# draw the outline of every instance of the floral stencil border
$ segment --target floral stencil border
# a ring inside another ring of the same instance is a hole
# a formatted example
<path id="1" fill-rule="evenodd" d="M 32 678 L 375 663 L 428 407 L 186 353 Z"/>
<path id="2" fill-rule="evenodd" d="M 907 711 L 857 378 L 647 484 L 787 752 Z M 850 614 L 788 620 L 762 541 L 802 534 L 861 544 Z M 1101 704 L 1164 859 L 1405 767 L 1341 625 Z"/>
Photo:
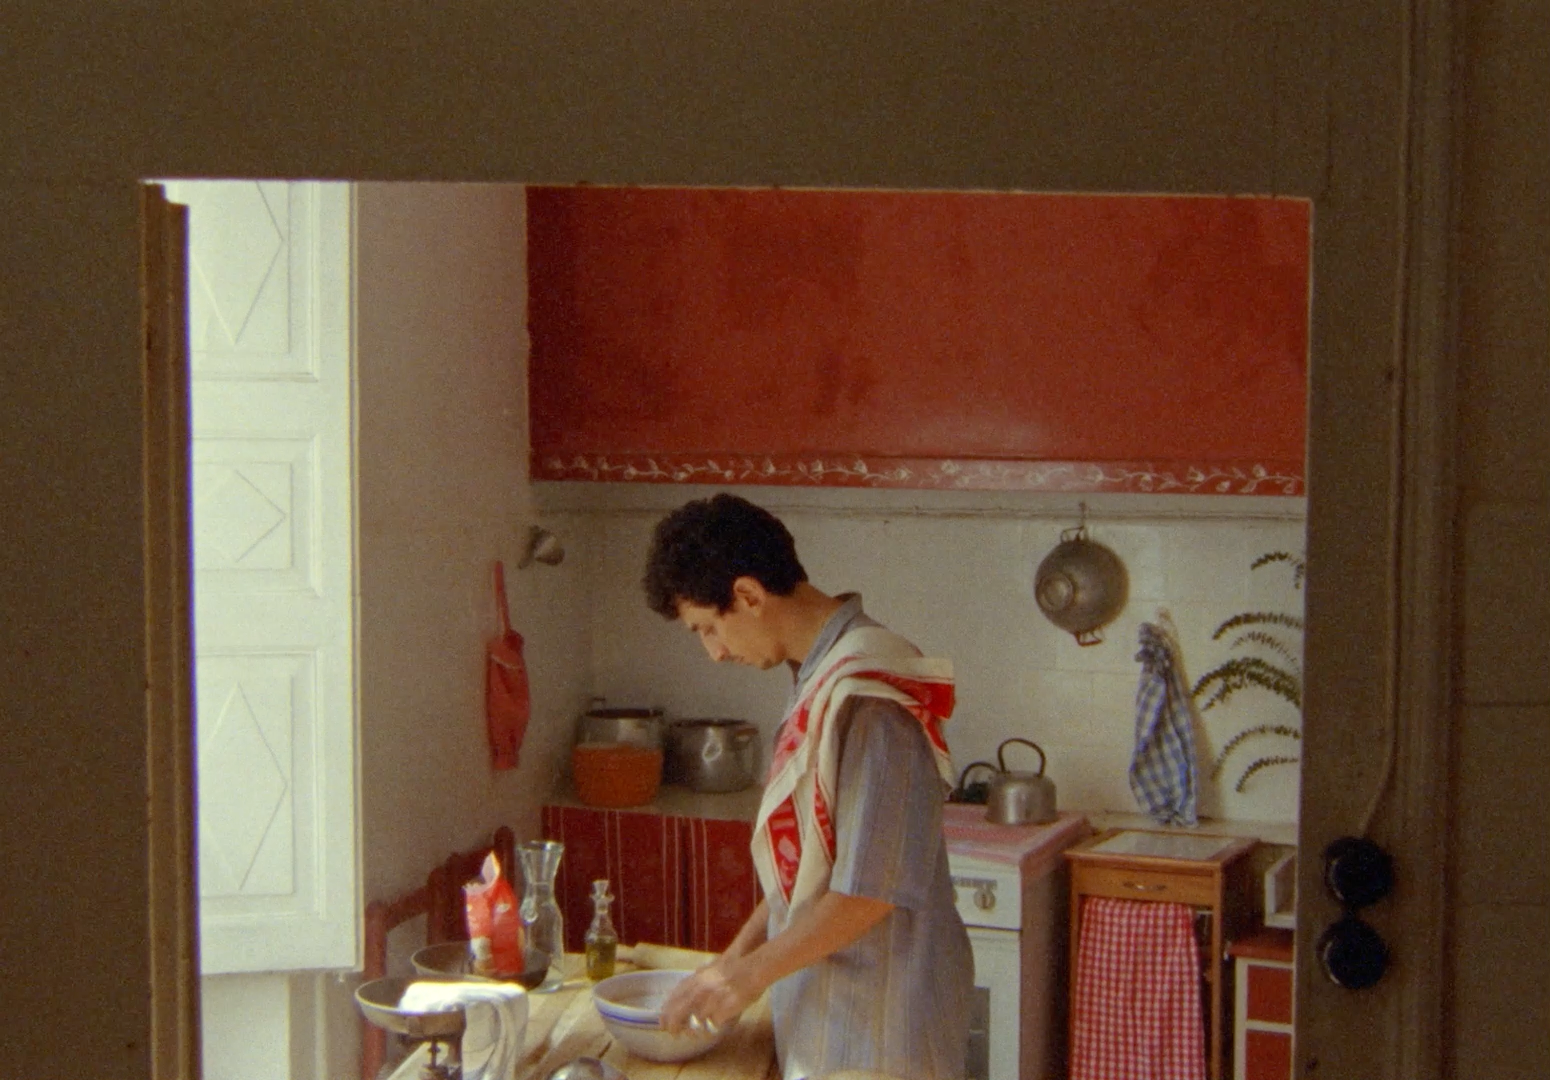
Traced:
<path id="1" fill-rule="evenodd" d="M 866 455 L 690 455 L 668 454 L 608 455 L 534 453 L 532 461 L 533 480 L 889 488 L 903 489 L 1153 493 L 1304 496 L 1305 480 L 1302 466 L 1279 462 L 1070 462 L 870 457 Z"/>

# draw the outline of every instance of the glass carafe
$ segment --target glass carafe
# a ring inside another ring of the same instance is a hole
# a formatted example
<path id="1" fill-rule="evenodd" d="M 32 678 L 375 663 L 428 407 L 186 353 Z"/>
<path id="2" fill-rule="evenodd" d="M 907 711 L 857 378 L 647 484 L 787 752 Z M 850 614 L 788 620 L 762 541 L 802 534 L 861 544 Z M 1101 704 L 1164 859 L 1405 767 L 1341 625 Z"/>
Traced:
<path id="1" fill-rule="evenodd" d="M 524 888 L 519 910 L 524 928 L 526 948 L 542 951 L 549 956 L 548 970 L 542 983 L 534 992 L 550 992 L 558 989 L 563 981 L 564 937 L 562 916 L 554 896 L 554 882 L 564 849 L 563 844 L 555 841 L 528 841 L 518 845 L 517 852 L 522 865 Z"/>

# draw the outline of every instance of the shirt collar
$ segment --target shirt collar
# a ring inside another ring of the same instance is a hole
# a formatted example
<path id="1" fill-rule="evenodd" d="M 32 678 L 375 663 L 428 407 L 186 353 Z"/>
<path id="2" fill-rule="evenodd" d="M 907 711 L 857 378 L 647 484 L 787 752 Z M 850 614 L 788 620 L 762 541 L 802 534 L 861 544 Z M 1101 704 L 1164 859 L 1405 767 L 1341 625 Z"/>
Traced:
<path id="1" fill-rule="evenodd" d="M 794 681 L 795 686 L 801 686 L 815 671 L 838 639 L 858 617 L 862 617 L 862 596 L 858 593 L 840 593 L 835 597 L 844 603 L 828 618 L 796 673 Z"/>

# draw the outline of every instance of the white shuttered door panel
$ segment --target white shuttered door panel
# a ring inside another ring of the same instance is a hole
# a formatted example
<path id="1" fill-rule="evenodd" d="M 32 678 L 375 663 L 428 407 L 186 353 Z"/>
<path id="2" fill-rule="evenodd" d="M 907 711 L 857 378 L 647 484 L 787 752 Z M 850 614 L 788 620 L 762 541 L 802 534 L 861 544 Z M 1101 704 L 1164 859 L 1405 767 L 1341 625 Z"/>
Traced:
<path id="1" fill-rule="evenodd" d="M 190 206 L 190 318 L 192 353 L 193 503 L 197 742 L 198 857 L 202 970 L 206 974 L 359 966 L 355 748 L 351 193 L 348 184 L 193 180 L 166 184 L 170 199 Z"/>

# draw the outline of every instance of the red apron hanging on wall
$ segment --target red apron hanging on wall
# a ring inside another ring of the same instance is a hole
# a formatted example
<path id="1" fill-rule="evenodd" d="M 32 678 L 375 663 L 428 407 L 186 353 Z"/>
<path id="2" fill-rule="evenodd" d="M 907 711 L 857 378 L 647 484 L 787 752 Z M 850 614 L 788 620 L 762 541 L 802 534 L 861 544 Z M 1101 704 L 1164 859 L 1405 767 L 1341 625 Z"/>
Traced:
<path id="1" fill-rule="evenodd" d="M 523 655 L 523 638 L 511 626 L 505 587 L 503 563 L 498 560 L 495 565 L 495 595 L 502 632 L 487 643 L 485 696 L 488 733 L 492 755 L 492 765 L 498 771 L 517 766 L 521 744 L 530 718 L 529 682 Z"/>

